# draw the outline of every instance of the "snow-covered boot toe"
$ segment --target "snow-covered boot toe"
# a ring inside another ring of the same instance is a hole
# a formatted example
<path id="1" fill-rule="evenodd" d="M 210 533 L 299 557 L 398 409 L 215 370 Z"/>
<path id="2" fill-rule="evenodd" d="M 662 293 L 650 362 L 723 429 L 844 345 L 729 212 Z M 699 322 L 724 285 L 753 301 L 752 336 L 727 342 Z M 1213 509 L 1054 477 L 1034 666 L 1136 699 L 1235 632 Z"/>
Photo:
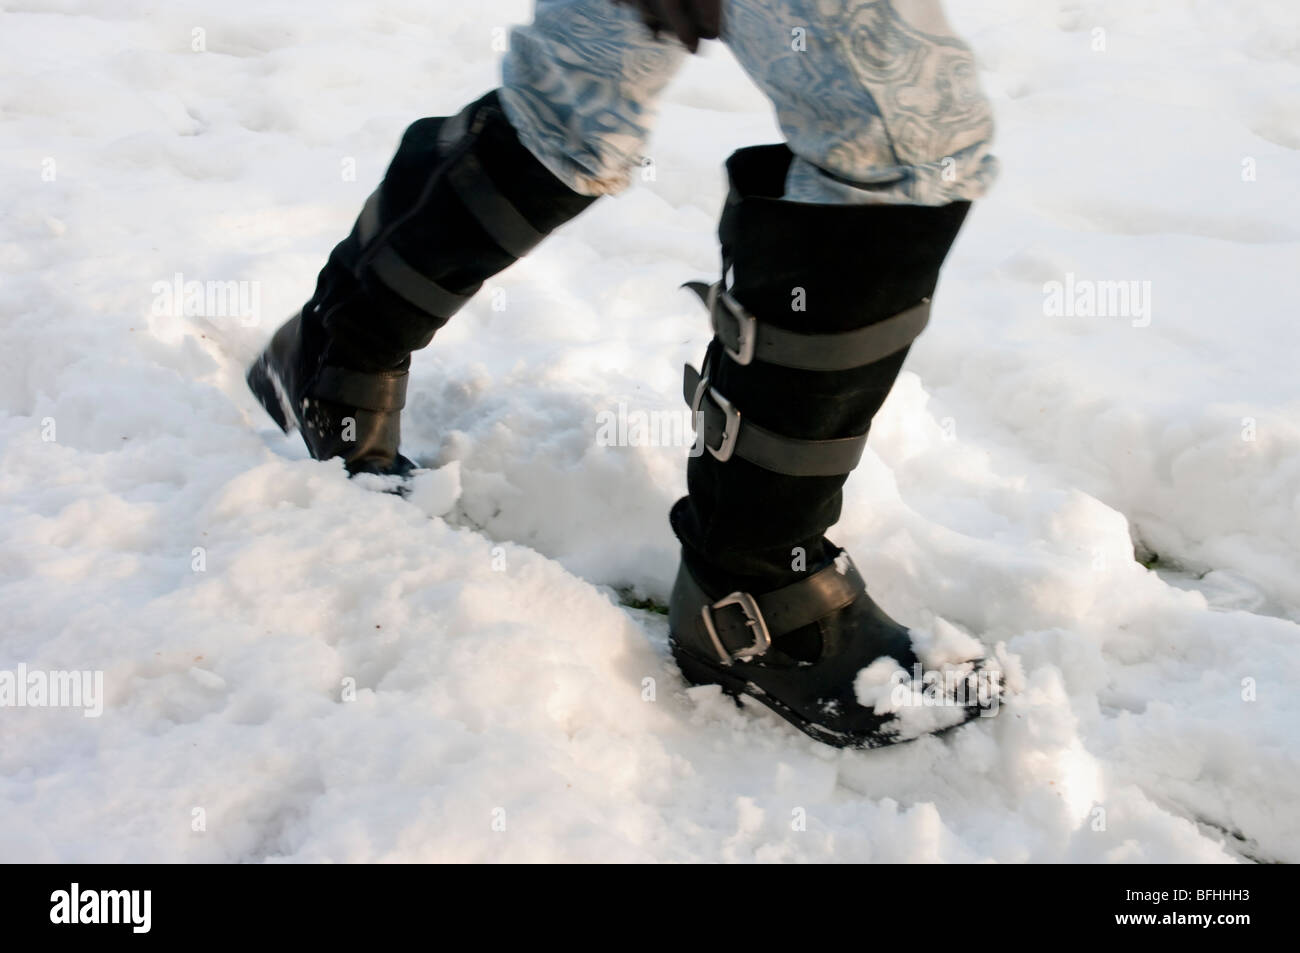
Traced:
<path id="1" fill-rule="evenodd" d="M 671 649 L 682 675 L 693 684 L 719 684 L 728 694 L 752 697 L 813 738 L 835 747 L 876 748 L 965 723 L 996 702 L 996 693 L 977 659 L 954 668 L 943 685 L 923 676 L 909 630 L 888 616 L 868 595 L 865 582 L 845 552 L 839 551 L 830 563 L 796 582 L 764 594 L 706 592 L 685 564 L 681 565 L 670 603 Z M 907 709 L 924 707 L 917 718 Z"/>

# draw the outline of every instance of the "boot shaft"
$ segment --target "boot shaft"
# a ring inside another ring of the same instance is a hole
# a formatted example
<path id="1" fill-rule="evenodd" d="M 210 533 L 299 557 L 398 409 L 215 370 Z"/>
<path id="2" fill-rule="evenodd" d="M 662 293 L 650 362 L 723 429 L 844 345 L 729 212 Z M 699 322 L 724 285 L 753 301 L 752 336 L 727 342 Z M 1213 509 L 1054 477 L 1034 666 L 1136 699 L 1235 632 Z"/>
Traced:
<path id="1" fill-rule="evenodd" d="M 730 588 L 771 588 L 797 580 L 804 570 L 791 568 L 799 549 L 809 569 L 829 559 L 823 534 L 840 516 L 843 485 L 858 458 L 829 443 L 853 444 L 859 454 L 871 424 L 901 370 L 911 340 L 924 325 L 941 266 L 969 209 L 969 202 L 937 207 L 882 205 L 831 206 L 785 201 L 780 197 L 792 155 L 784 145 L 740 149 L 727 163 L 731 186 L 720 222 L 724 279 L 732 306 L 718 313 L 723 288 L 714 294 L 714 320 L 719 332 L 710 346 L 703 371 L 710 388 L 733 408 L 728 420 L 789 439 L 787 463 L 779 459 L 781 443 L 767 453 L 735 454 L 724 460 L 711 451 L 692 458 L 688 465 L 688 497 L 678 502 L 670 517 L 689 563 L 703 582 Z M 718 417 L 717 401 L 706 395 L 699 403 L 707 416 Z M 837 353 L 862 354 L 864 363 L 843 367 Z M 801 466 L 798 455 L 807 454 L 812 463 Z M 719 439 L 710 435 L 706 420 L 706 445 Z M 769 345 L 752 346 L 755 336 Z"/>
<path id="2" fill-rule="evenodd" d="M 426 346 L 436 332 L 479 290 L 483 281 L 508 267 L 596 199 L 574 192 L 547 171 L 519 141 L 493 91 L 452 117 L 419 119 L 407 129 L 380 186 L 368 200 L 351 234 L 335 248 L 318 280 L 316 292 L 304 309 L 304 322 L 319 327 L 329 361 L 362 370 L 397 367 L 414 351 Z"/>

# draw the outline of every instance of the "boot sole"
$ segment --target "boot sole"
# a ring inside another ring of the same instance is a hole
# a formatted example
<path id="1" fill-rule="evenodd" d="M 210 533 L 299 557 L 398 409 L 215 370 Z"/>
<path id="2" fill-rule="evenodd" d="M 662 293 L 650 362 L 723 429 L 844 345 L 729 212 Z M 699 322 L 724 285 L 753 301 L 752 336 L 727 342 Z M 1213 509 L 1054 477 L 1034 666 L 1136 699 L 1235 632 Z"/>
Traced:
<path id="1" fill-rule="evenodd" d="M 890 746 L 911 741 L 918 738 L 897 738 L 884 735 L 855 736 L 829 730 L 811 721 L 747 680 L 730 672 L 725 668 L 695 656 L 670 639 L 670 646 L 673 657 L 683 677 L 694 685 L 717 684 L 727 694 L 738 700 L 741 695 L 755 699 L 799 730 L 815 740 L 836 748 L 866 750 Z M 941 736 L 977 717 L 978 709 L 972 709 L 964 721 L 918 737 L 934 737 Z"/>
<path id="2" fill-rule="evenodd" d="M 672 655 L 685 679 L 695 685 L 715 684 L 739 702 L 739 696 L 744 695 L 755 699 L 805 734 L 821 742 L 837 748 L 867 748 L 880 747 L 892 743 L 883 739 L 858 739 L 822 728 L 744 679 L 729 672 L 725 668 L 706 662 L 683 649 L 674 641 L 670 641 Z"/>

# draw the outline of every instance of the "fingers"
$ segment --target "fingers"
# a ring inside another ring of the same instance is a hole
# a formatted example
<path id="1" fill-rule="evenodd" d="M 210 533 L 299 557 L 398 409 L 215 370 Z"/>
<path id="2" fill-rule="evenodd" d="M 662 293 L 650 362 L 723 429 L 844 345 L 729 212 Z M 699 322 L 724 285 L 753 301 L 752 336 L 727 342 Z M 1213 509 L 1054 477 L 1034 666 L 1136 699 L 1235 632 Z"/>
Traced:
<path id="1" fill-rule="evenodd" d="M 697 53 L 700 37 L 694 12 L 695 0 L 664 0 L 659 5 L 661 12 L 669 27 L 678 37 L 691 53 Z"/>
<path id="2" fill-rule="evenodd" d="M 713 40 L 718 38 L 721 32 L 722 20 L 721 0 L 687 0 L 692 9 L 691 17 L 696 27 L 700 38 Z"/>
<path id="3" fill-rule="evenodd" d="M 657 35 L 659 30 L 665 28 L 674 33 L 692 53 L 697 53 L 700 39 L 717 39 L 721 30 L 721 0 L 613 0 L 616 5 L 631 6 L 639 11 L 643 20 Z"/>

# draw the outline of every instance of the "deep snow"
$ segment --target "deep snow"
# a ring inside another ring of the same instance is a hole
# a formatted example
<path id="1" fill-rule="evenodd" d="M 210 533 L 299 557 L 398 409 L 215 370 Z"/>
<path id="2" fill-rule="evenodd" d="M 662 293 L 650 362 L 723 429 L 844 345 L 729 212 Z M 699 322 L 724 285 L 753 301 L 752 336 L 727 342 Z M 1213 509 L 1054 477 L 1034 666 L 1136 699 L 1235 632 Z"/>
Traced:
<path id="1" fill-rule="evenodd" d="M 837 530 L 887 610 L 913 626 L 1003 644 L 1018 690 L 995 717 L 893 750 L 847 754 L 816 745 L 755 705 L 742 712 L 711 688 L 685 689 L 666 654 L 664 617 L 619 602 L 666 598 L 676 560 L 665 512 L 685 486 L 682 447 L 600 447 L 598 415 L 616 410 L 678 412 L 680 365 L 701 355 L 707 327 L 679 282 L 714 275 L 722 160 L 732 148 L 777 138 L 766 104 L 716 43 L 671 86 L 652 148 L 654 179 L 602 202 L 496 281 L 416 359 L 405 449 L 430 466 L 410 503 L 362 488 L 278 433 L 243 388 L 242 369 L 277 323 L 301 303 L 413 118 L 450 113 L 494 84 L 501 29 L 528 16 L 526 0 L 340 2 L 0 0 L 0 321 L 0 670 L 103 670 L 104 715 L 36 707 L 0 709 L 0 860 L 1300 860 L 1300 551 L 1300 400 L 1296 398 L 1300 225 L 1300 14 L 1289 0 L 953 0 L 949 11 L 978 52 L 998 118 L 1002 182 L 976 211 L 948 264 L 932 324 L 878 421 Z M 1048 316 L 1044 284 L 1074 280 L 1150 282 L 1150 318 Z M 259 320 L 157 313 L 176 273 L 188 280 L 255 282 Z"/>

